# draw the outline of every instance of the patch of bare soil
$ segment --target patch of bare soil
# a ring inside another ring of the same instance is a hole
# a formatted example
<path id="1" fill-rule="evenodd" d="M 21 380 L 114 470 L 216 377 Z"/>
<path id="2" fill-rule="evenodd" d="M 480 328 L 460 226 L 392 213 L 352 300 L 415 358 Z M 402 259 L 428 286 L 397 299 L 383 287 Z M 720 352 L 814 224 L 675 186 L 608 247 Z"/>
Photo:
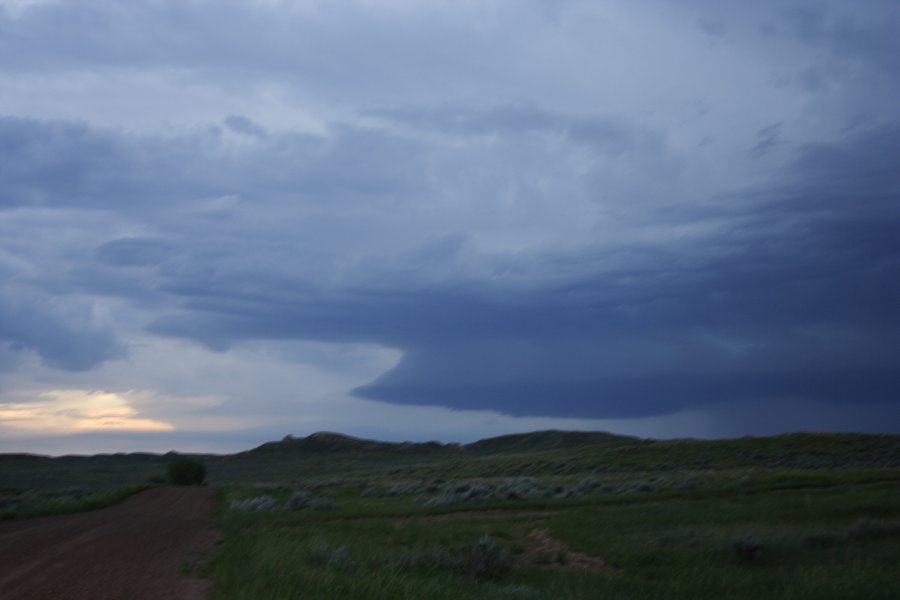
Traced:
<path id="1" fill-rule="evenodd" d="M 212 552 L 219 535 L 212 525 L 211 514 L 214 503 L 214 491 L 204 487 L 156 488 L 134 495 L 119 505 L 91 512 L 0 523 L 0 596 L 5 600 L 157 600 L 201 600 L 210 596 L 211 582 L 182 573 L 186 567 L 201 561 Z"/>
<path id="2" fill-rule="evenodd" d="M 519 562 L 526 566 L 533 566 L 549 568 L 562 571 L 583 571 L 600 572 L 612 574 L 620 571 L 608 565 L 602 557 L 589 555 L 571 551 L 563 541 L 551 537 L 549 530 L 541 528 L 533 530 L 526 539 L 523 552 L 518 558 Z"/>

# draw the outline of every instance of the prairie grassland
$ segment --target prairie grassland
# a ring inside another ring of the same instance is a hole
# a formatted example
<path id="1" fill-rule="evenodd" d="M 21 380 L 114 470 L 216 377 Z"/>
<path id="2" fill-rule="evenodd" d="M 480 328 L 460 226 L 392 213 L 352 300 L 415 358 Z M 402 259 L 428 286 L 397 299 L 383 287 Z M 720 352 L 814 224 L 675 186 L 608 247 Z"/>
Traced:
<path id="1" fill-rule="evenodd" d="M 22 491 L 10 491 L 0 492 L 0 520 L 66 514 L 89 511 L 117 504 L 132 495 L 149 488 L 148 484 L 132 484 L 110 489 L 106 487 L 95 488 L 30 489 Z"/>
<path id="2" fill-rule="evenodd" d="M 651 444 L 630 444 L 627 452 L 595 447 L 560 448 L 536 452 L 504 452 L 463 460 L 450 455 L 415 464 L 383 462 L 336 473 L 280 481 L 234 482 L 226 486 L 221 515 L 226 538 L 211 566 L 217 600 L 272 598 L 496 599 L 691 598 L 895 598 L 900 582 L 896 569 L 900 556 L 900 473 L 894 440 L 866 440 L 874 451 L 866 455 L 842 441 L 815 444 L 801 437 L 802 444 L 767 440 L 712 444 L 701 442 L 668 443 L 662 452 Z"/>
<path id="3" fill-rule="evenodd" d="M 606 434 L 539 432 L 491 439 L 466 446 L 430 444 L 390 444 L 323 434 L 266 444 L 254 450 L 228 456 L 194 456 L 206 464 L 209 482 L 221 490 L 219 516 L 225 539 L 209 563 L 190 567 L 213 578 L 216 600 L 300 598 L 456 599 L 731 598 L 892 598 L 900 587 L 900 435 L 802 434 L 728 440 L 642 440 Z M 8 518 L 95 508 L 117 501 L 143 484 L 161 481 L 172 455 L 125 454 L 88 457 L 0 456 L 0 503 Z"/>

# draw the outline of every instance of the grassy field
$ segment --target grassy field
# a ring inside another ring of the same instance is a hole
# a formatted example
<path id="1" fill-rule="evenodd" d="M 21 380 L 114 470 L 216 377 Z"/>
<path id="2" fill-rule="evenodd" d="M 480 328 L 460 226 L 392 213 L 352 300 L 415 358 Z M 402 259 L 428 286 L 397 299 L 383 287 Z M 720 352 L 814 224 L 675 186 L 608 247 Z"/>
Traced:
<path id="1" fill-rule="evenodd" d="M 234 456 L 204 456 L 211 482 L 222 490 L 219 517 L 225 534 L 216 556 L 200 568 L 214 580 L 216 599 L 339 598 L 548 598 L 896 598 L 900 583 L 900 436 L 797 434 L 765 438 L 705 441 L 652 441 L 598 434 L 540 433 L 487 440 L 468 446 L 429 444 L 384 444 L 325 434 L 269 444 Z M 32 485 L 55 473 L 54 482 L 122 485 L 162 474 L 169 456 L 133 455 L 68 460 L 4 457 L 1 485 Z"/>
<path id="2" fill-rule="evenodd" d="M 654 498 L 652 493 L 634 493 L 629 498 L 600 496 L 576 503 L 563 501 L 517 507 L 484 505 L 450 513 L 383 511 L 364 515 L 335 512 L 254 512 L 233 509 L 224 515 L 226 541 L 214 563 L 217 598 L 715 598 L 771 597 L 792 598 L 895 598 L 899 582 L 896 570 L 900 554 L 896 481 L 879 484 L 761 493 Z"/>
<path id="3" fill-rule="evenodd" d="M 82 512 L 99 509 L 119 503 L 129 496 L 150 488 L 149 484 L 134 484 L 122 486 L 94 488 L 86 487 L 47 489 L 34 488 L 25 490 L 7 491 L 0 493 L 0 520 L 26 518 Z"/>
<path id="4" fill-rule="evenodd" d="M 660 442 L 622 438 L 566 439 L 550 432 L 527 438 L 502 439 L 462 449 L 429 449 L 418 456 L 395 448 L 371 448 L 357 456 L 345 447 L 312 451 L 292 443 L 264 447 L 254 459 L 266 460 L 268 478 L 247 481 L 234 464 L 221 515 L 226 539 L 212 565 L 217 599 L 282 598 L 797 598 L 895 598 L 900 581 L 895 568 L 900 558 L 900 446 L 895 436 L 803 435 L 733 440 Z M 290 453 L 302 455 L 308 469 L 290 471 Z M 331 451 L 342 468 L 321 473 Z"/>

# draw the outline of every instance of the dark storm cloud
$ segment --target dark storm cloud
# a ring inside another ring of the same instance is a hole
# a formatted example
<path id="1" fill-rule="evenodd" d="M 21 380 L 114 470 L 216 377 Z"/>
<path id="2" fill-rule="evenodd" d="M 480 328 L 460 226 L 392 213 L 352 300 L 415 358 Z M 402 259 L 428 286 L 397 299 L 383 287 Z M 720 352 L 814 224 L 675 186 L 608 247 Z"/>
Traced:
<path id="1" fill-rule="evenodd" d="M 424 89 L 453 91 L 456 78 L 473 72 L 500 72 L 493 34 L 479 35 L 469 26 L 473 17 L 505 24 L 501 6 L 473 13 L 472 8 L 425 3 L 417 11 L 353 2 L 251 2 L 231 0 L 188 2 L 169 0 L 142 3 L 100 0 L 83 0 L 79 2 L 42 2 L 15 15 L 0 13 L 0 68 L 7 72 L 40 72 L 92 73 L 134 69 L 176 69 L 202 74 L 202 79 L 233 88 L 261 82 L 292 82 L 315 90 L 333 100 L 346 101 L 345 94 L 362 91 L 389 96 L 401 89 L 415 97 Z M 527 20 L 539 18 L 539 8 L 516 2 L 517 12 Z"/>
<path id="2" fill-rule="evenodd" d="M 56 306 L 45 298 L 35 298 L 0 286 L 0 342 L 5 342 L 11 351 L 33 350 L 50 366 L 71 371 L 82 371 L 90 369 L 104 361 L 125 356 L 125 350 L 116 339 L 112 332 L 93 323 L 89 313 L 85 311 L 74 311 L 68 307 Z"/>
<path id="3" fill-rule="evenodd" d="M 574 142 L 613 154 L 637 149 L 648 142 L 661 145 L 658 132 L 643 131 L 621 118 L 579 117 L 561 114 L 526 106 L 513 106 L 488 110 L 451 108 L 433 109 L 400 108 L 372 110 L 368 114 L 395 122 L 410 125 L 419 129 L 434 130 L 451 134 L 476 135 L 516 135 L 539 134 L 563 136 Z"/>
<path id="4" fill-rule="evenodd" d="M 0 174 L 3 186 L 0 206 L 50 206 L 79 208 L 126 207 L 139 211 L 142 203 L 153 203 L 148 208 L 178 199 L 172 192 L 181 196 L 214 191 L 218 187 L 201 168 L 191 169 L 204 137 L 216 137 L 215 129 L 173 143 L 148 136 L 140 140 L 111 131 L 98 130 L 85 124 L 68 121 L 46 121 L 24 118 L 0 117 Z"/>
<path id="5" fill-rule="evenodd" d="M 260 138 L 265 138 L 267 134 L 266 130 L 261 126 L 250 119 L 239 115 L 230 115 L 224 121 L 225 125 L 237 132 L 247 135 Z"/>
<path id="6" fill-rule="evenodd" d="M 783 4 L 538 2 L 523 9 L 521 3 L 402 3 L 379 9 L 380 3 L 182 2 L 50 2 L 0 16 L 0 80 L 23 99 L 0 124 L 0 339 L 12 350 L 0 354 L 0 371 L 31 351 L 56 368 L 83 371 L 125 354 L 121 338 L 151 334 L 191 339 L 223 352 L 248 340 L 294 339 L 375 344 L 402 350 L 400 365 L 356 393 L 388 402 L 497 410 L 508 414 L 621 417 L 790 398 L 805 406 L 897 401 L 900 396 L 900 250 L 895 73 L 900 71 L 895 3 L 826 3 L 785 9 Z M 104 128 L 106 107 L 113 106 L 127 126 Z M 158 105 L 173 107 L 134 125 L 128 119 Z M 78 115 L 83 121 L 46 116 Z"/>
<path id="7" fill-rule="evenodd" d="M 620 267 L 597 274 L 585 273 L 564 285 L 546 284 L 523 291 L 456 282 L 419 289 L 393 290 L 359 284 L 336 289 L 270 269 L 255 270 L 237 260 L 242 249 L 223 246 L 214 240 L 180 238 L 176 241 L 113 239 L 95 249 L 100 265 L 158 267 L 155 278 L 132 282 L 178 301 L 180 312 L 155 320 L 153 332 L 192 338 L 220 350 L 244 339 L 309 339 L 346 342 L 364 341 L 398 347 L 406 353 L 399 367 L 358 393 L 393 402 L 496 409 L 508 413 L 604 417 L 657 414 L 724 401 L 789 395 L 829 401 L 886 400 L 897 395 L 898 301 L 898 181 L 892 158 L 900 152 L 898 130 L 892 127 L 839 143 L 806 146 L 783 177 L 772 184 L 724 199 L 722 206 L 672 215 L 673 220 L 705 220 L 729 213 L 732 224 L 696 244 L 618 248 Z M 81 336 L 73 328 L 10 312 L 5 338 L 38 350 L 48 362 L 72 369 L 86 368 L 115 355 L 110 338 L 89 330 Z M 404 149 L 375 131 L 339 129 L 334 141 L 286 138 L 259 153 L 263 164 L 278 155 L 317 159 L 325 173 L 334 165 L 380 152 L 387 166 Z M 120 147 L 123 155 L 155 156 L 136 142 L 76 126 L 30 124 L 32 135 L 32 144 L 44 143 L 45 164 L 62 164 L 82 154 L 82 147 Z M 47 194 L 41 204 L 68 197 L 81 181 L 96 182 L 107 167 L 100 160 L 53 171 L 57 185 L 28 185 Z M 602 259 L 609 249 L 574 255 L 559 253 L 511 260 L 504 268 L 527 270 L 542 261 L 562 271 Z M 569 121 L 512 111 L 517 116 L 498 120 L 493 131 L 545 130 Z M 466 244 L 464 235 L 440 238 L 422 248 L 418 260 L 442 260 L 456 256 Z M 134 294 L 118 280 L 79 273 L 79 286 L 93 286 L 98 293 Z M 331 175 L 297 177 L 317 200 L 335 194 Z M 241 165 L 241 191 L 266 183 L 253 162 Z M 111 203 L 120 189 L 108 181 L 91 192 Z M 370 198 L 379 187 L 368 180 L 358 188 Z M 473 120 L 462 128 L 472 134 L 489 129 Z M 161 191 L 163 198 L 185 193 L 177 178 L 171 192 Z M 325 157 L 309 152 L 309 144 L 325 149 Z M 269 190 L 291 187 L 287 181 L 269 185 Z"/>
<path id="8" fill-rule="evenodd" d="M 256 208 L 281 209 L 279 221 L 304 222 L 292 209 L 339 205 L 329 199 L 387 209 L 412 203 L 424 185 L 419 172 L 406 169 L 424 159 L 418 142 L 377 129 L 334 126 L 330 137 L 277 135 L 236 161 L 209 148 L 221 136 L 208 130 L 163 141 L 65 123 L 5 119 L 0 134 L 9 159 L 4 181 L 22 200 L 18 205 L 100 207 L 165 231 L 163 238 L 112 238 L 91 248 L 94 264 L 37 284 L 63 295 L 66 289 L 130 298 L 167 298 L 149 329 L 154 333 L 195 339 L 218 351 L 251 339 L 305 339 L 339 342 L 369 342 L 403 349 L 402 363 L 382 378 L 358 390 L 360 395 L 390 402 L 499 410 L 507 414 L 608 417 L 662 414 L 730 401 L 785 397 L 834 402 L 881 402 L 897 399 L 900 387 L 895 367 L 900 361 L 900 244 L 896 158 L 900 151 L 900 127 L 882 128 L 837 143 L 805 145 L 787 170 L 772 183 L 722 198 L 718 205 L 666 209 L 669 223 L 724 222 L 699 240 L 646 242 L 506 257 L 495 266 L 498 273 L 561 272 L 565 280 L 540 279 L 523 288 L 501 278 L 491 283 L 463 278 L 393 285 L 375 274 L 338 284 L 310 276 L 309 263 L 335 258 L 308 256 L 303 234 L 252 224 Z M 63 314 L 54 304 L 5 302 L 1 336 L 18 348 L 34 349 L 51 365 L 75 371 L 121 355 L 115 339 L 81 315 Z M 568 130 L 584 122 L 540 111 L 494 110 L 495 121 L 476 113 L 430 114 L 415 127 L 479 136 L 491 131 L 506 137 Z M 384 268 L 417 273 L 457 259 L 471 244 L 465 234 L 438 236 Z M 144 180 L 156 197 L 152 207 L 120 201 Z M 597 121 L 607 138 L 627 147 L 629 130 Z M 250 194 L 250 210 L 226 199 L 203 200 L 218 193 Z M 169 161 L 195 151 L 187 173 Z M 151 275 L 129 278 L 129 268 L 151 269 Z M 353 164 L 353 174 L 339 178 L 341 165 Z M 614 267 L 591 270 L 612 256 Z M 228 170 L 220 180 L 206 174 Z M 342 235 L 333 226 L 325 236 Z"/>
<path id="9" fill-rule="evenodd" d="M 779 140 L 783 127 L 783 123 L 774 123 L 760 129 L 756 134 L 757 142 L 751 150 L 751 155 L 755 158 L 759 158 L 763 156 L 779 144 L 784 143 Z"/>
<path id="10" fill-rule="evenodd" d="M 524 339 L 481 349 L 478 342 L 459 348 L 453 356 L 425 347 L 378 382 L 360 391 L 368 397 L 416 402 L 429 401 L 461 407 L 484 405 L 516 413 L 531 413 L 548 400 L 558 415 L 615 416 L 661 413 L 720 401 L 781 396 L 845 402 L 896 401 L 900 394 L 900 226 L 900 181 L 893 157 L 900 155 L 900 128 L 862 135 L 842 146 L 806 147 L 783 183 L 757 192 L 763 200 L 745 215 L 740 226 L 706 242 L 706 258 L 675 268 L 663 262 L 656 271 L 650 264 L 632 278 L 603 276 L 547 295 L 545 303 L 520 320 Z M 471 372 L 485 363 L 515 362 L 518 376 L 482 387 L 471 383 Z"/>
<path id="11" fill-rule="evenodd" d="M 329 137 L 286 133 L 247 156 L 233 157 L 213 151 L 224 143 L 221 127 L 202 128 L 177 136 L 140 135 L 93 128 L 81 123 L 0 117 L 0 174 L 3 186 L 0 206 L 50 206 L 83 209 L 119 209 L 131 213 L 153 213 L 201 198 L 243 193 L 255 198 L 284 194 L 308 197 L 319 202 L 334 198 L 346 203 L 361 194 L 369 198 L 383 194 L 398 196 L 410 191 L 409 169 L 419 163 L 420 147 L 412 140 L 335 123 Z M 241 133 L 256 132 L 251 122 L 229 117 L 226 121 L 230 129 L 239 128 Z"/>
<path id="12" fill-rule="evenodd" d="M 718 37 L 723 35 L 726 31 L 726 26 L 722 21 L 705 18 L 698 19 L 698 27 L 705 33 L 711 37 Z"/>
<path id="13" fill-rule="evenodd" d="M 900 25 L 900 13 L 894 0 L 872 2 L 869 14 L 844 14 L 838 11 L 830 11 L 827 5 L 811 4 L 785 9 L 783 19 L 789 32 L 801 40 L 829 48 L 834 56 L 857 61 L 883 71 L 892 77 L 900 67 L 900 40 L 896 34 Z"/>
<path id="14" fill-rule="evenodd" d="M 806 3 L 781 9 L 781 14 L 764 26 L 764 34 L 779 39 L 792 39 L 815 49 L 815 61 L 795 74 L 794 81 L 811 92 L 819 94 L 832 92 L 834 87 L 844 85 L 862 89 L 884 86 L 895 91 L 890 94 L 896 97 L 898 86 L 896 74 L 900 69 L 900 13 L 895 0 L 877 0 L 866 4 L 864 10 L 858 11 L 849 5 L 838 3 Z"/>
<path id="15" fill-rule="evenodd" d="M 163 262 L 170 254 L 171 250 L 166 244 L 155 240 L 138 239 L 120 239 L 105 243 L 98 247 L 96 253 L 98 260 L 112 266 L 129 267 L 135 267 L 156 266 Z"/>
<path id="16" fill-rule="evenodd" d="M 322 290 L 288 289 L 252 275 L 237 281 L 181 283 L 169 290 L 183 298 L 185 314 L 157 321 L 156 332 L 193 337 L 219 348 L 240 339 L 290 337 L 340 341 L 371 341 L 402 348 L 406 354 L 398 368 L 358 392 L 363 396 L 393 402 L 496 409 L 506 413 L 606 417 L 658 414 L 729 401 L 790 396 L 832 402 L 895 401 L 900 393 L 896 364 L 900 364 L 900 183 L 891 158 L 900 153 L 900 128 L 870 132 L 839 144 L 806 146 L 780 181 L 735 197 L 744 210 L 735 224 L 704 240 L 699 248 L 663 247 L 657 256 L 616 272 L 599 274 L 568 284 L 524 292 L 486 293 L 474 287 L 389 293 L 358 289 L 334 295 Z"/>

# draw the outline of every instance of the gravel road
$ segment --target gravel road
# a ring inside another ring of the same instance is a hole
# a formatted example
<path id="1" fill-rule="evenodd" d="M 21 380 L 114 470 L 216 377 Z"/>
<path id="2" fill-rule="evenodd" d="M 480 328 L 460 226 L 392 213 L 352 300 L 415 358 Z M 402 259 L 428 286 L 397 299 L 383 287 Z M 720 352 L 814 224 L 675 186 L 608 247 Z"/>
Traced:
<path id="1" fill-rule="evenodd" d="M 201 487 L 169 487 L 141 492 L 112 507 L 85 513 L 4 522 L 0 522 L 0 599 L 5 600 L 107 600 L 206 599 L 210 591 L 209 581 L 183 574 L 183 565 L 195 563 L 211 553 L 218 538 L 210 520 L 215 497 L 212 489 Z"/>

